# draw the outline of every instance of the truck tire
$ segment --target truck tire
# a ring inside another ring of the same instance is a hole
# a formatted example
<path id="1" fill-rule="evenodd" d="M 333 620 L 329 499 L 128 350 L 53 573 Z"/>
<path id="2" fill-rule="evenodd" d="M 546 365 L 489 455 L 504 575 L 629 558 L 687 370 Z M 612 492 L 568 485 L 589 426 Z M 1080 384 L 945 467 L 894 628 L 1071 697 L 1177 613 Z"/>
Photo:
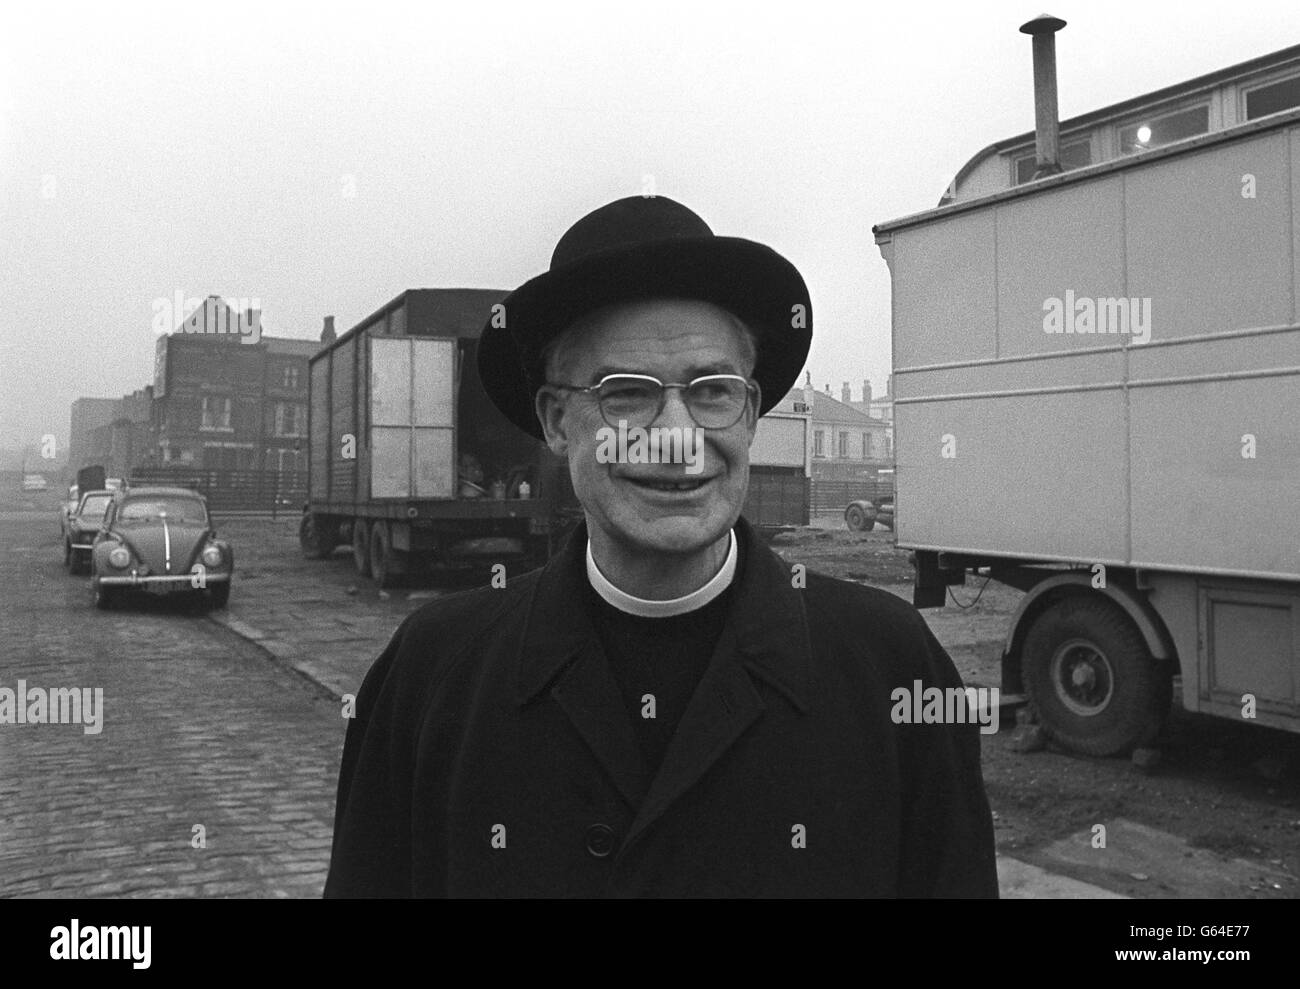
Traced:
<path id="1" fill-rule="evenodd" d="M 323 518 L 310 512 L 305 512 L 300 523 L 299 534 L 300 546 L 305 557 L 309 559 L 322 559 L 330 556 L 333 551 L 335 543 L 332 530 Z"/>
<path id="2" fill-rule="evenodd" d="M 407 553 L 393 549 L 388 523 L 380 519 L 372 525 L 369 549 L 370 569 L 376 585 L 381 588 L 392 587 L 407 571 Z"/>
<path id="3" fill-rule="evenodd" d="M 1074 594 L 1052 603 L 1034 619 L 1025 636 L 1021 659 L 1022 677 L 1028 699 L 1048 735 L 1076 753 L 1097 756 L 1114 756 L 1154 741 L 1169 710 L 1172 693 L 1171 665 L 1153 659 L 1140 632 L 1120 606 L 1099 595 Z"/>
<path id="4" fill-rule="evenodd" d="M 352 546 L 354 563 L 356 571 L 362 577 L 370 577 L 369 541 L 370 527 L 365 519 L 359 517 L 353 520 L 352 531 Z"/>
<path id="5" fill-rule="evenodd" d="M 874 527 L 874 520 L 869 520 L 867 508 L 859 502 L 853 502 L 846 507 L 844 515 L 847 527 L 852 531 L 872 531 Z"/>

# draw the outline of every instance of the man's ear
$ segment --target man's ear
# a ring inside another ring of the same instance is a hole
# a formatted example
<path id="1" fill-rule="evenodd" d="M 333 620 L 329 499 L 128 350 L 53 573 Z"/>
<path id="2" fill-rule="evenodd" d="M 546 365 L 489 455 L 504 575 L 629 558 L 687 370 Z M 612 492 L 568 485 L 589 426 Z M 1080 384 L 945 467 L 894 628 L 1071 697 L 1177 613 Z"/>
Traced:
<path id="1" fill-rule="evenodd" d="M 563 423 L 565 404 L 558 390 L 544 384 L 535 395 L 535 411 L 541 424 L 547 445 L 552 452 L 561 456 L 567 455 L 568 442 Z"/>

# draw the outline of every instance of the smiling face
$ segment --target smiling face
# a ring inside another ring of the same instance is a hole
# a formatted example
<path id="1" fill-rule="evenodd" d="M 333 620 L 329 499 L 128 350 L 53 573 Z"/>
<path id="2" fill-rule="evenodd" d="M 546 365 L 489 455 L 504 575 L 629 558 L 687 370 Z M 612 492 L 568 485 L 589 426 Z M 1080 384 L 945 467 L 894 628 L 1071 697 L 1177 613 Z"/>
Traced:
<path id="1" fill-rule="evenodd" d="M 585 510 L 594 553 L 604 561 L 616 555 L 680 557 L 706 553 L 725 537 L 741 512 L 748 486 L 749 449 L 756 427 L 760 397 L 756 394 L 737 423 L 725 429 L 702 429 L 703 448 L 696 463 L 614 463 L 600 453 L 606 425 L 594 395 L 542 387 L 535 403 L 550 449 L 567 458 L 574 489 Z M 685 383 L 707 374 L 736 374 L 750 378 L 754 362 L 754 343 L 737 319 L 710 303 L 691 300 L 651 300 L 606 308 L 586 317 L 564 334 L 547 359 L 547 382 L 586 387 L 613 373 L 648 374 L 668 383 Z M 666 391 L 663 410 L 651 426 L 693 432 L 696 427 L 679 388 Z"/>

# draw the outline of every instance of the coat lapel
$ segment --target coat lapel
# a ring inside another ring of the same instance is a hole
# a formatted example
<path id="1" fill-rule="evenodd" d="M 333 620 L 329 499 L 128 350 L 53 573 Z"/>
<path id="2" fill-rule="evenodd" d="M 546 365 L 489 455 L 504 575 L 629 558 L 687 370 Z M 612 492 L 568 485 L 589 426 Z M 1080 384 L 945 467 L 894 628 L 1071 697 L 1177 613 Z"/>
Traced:
<path id="1" fill-rule="evenodd" d="M 691 788 L 760 715 L 765 706 L 748 673 L 737 660 L 735 631 L 730 622 L 724 629 L 708 667 L 683 715 L 658 771 L 630 829 L 624 847 L 628 847 L 684 793 Z"/>
<path id="2" fill-rule="evenodd" d="M 649 774 L 637 743 L 625 704 L 598 642 L 592 637 L 580 652 L 576 661 L 568 666 L 551 691 L 551 695 L 565 712 L 633 811 L 643 804 L 649 784 Z"/>
<path id="3" fill-rule="evenodd" d="M 811 661 L 811 648 L 801 591 L 793 587 L 786 564 L 756 538 L 751 527 L 741 518 L 735 529 L 744 546 L 743 564 L 726 623 L 709 664 L 677 728 L 669 748 L 632 825 L 623 847 L 625 851 L 718 761 L 766 709 L 754 677 L 766 681 L 799 712 L 806 712 Z"/>
<path id="4" fill-rule="evenodd" d="M 518 703 L 527 704 L 549 685 L 551 694 L 634 812 L 643 803 L 650 780 L 626 707 L 597 637 L 585 599 L 585 565 L 586 527 L 581 524 L 541 573 L 531 604 L 519 659 L 520 676 L 517 693 Z"/>

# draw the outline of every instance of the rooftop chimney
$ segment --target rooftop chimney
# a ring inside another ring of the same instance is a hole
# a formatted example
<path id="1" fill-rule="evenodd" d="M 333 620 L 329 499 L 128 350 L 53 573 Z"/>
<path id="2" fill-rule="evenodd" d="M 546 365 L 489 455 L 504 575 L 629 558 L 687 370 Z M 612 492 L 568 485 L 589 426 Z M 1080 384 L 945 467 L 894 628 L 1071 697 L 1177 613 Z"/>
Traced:
<path id="1" fill-rule="evenodd" d="M 869 379 L 863 379 L 862 390 L 862 402 L 868 404 L 872 401 L 872 389 Z"/>
<path id="2" fill-rule="evenodd" d="M 842 382 L 841 401 L 846 404 L 851 403 L 851 391 L 849 382 Z"/>
<path id="3" fill-rule="evenodd" d="M 1055 45 L 1055 33 L 1067 25 L 1064 20 L 1047 14 L 1042 14 L 1018 28 L 1021 32 L 1032 36 L 1035 107 L 1036 168 L 1032 178 L 1036 179 L 1061 172 L 1059 149 L 1059 129 Z"/>
<path id="4" fill-rule="evenodd" d="M 331 315 L 324 317 L 324 324 L 320 339 L 321 342 L 327 344 L 333 343 L 336 339 L 336 335 L 334 327 L 334 317 Z"/>

